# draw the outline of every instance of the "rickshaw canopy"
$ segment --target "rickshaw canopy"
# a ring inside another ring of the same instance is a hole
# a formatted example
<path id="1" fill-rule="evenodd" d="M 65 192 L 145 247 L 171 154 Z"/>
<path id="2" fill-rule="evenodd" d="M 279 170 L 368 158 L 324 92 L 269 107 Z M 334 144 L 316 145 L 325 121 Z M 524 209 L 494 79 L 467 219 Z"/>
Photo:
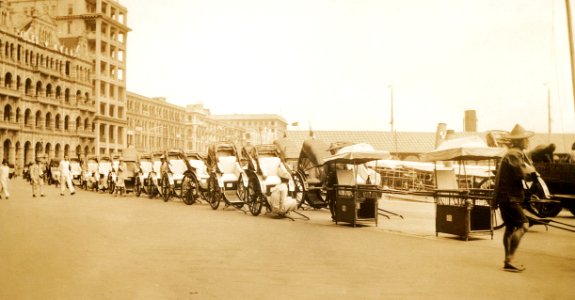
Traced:
<path id="1" fill-rule="evenodd" d="M 305 157 L 315 166 L 319 166 L 323 164 L 326 157 L 330 156 L 329 145 L 320 140 L 308 139 L 303 142 L 302 148 L 300 154 L 300 158 Z"/>
<path id="2" fill-rule="evenodd" d="M 390 157 L 390 153 L 388 151 L 376 150 L 359 150 L 355 151 L 347 151 L 338 153 L 324 158 L 323 160 L 323 164 L 333 162 L 337 163 L 354 164 L 362 164 L 373 161 L 387 159 Z"/>
<path id="3" fill-rule="evenodd" d="M 127 148 L 123 151 L 123 155 L 122 156 L 124 161 L 137 161 L 138 159 L 138 152 L 135 147 L 131 147 L 133 146 Z"/>
<path id="4" fill-rule="evenodd" d="M 280 139 L 278 139 L 273 142 L 277 147 L 284 159 L 289 160 L 296 160 L 298 159 L 301 147 L 301 143 L 296 143 L 298 142 L 293 141 L 286 137 Z"/>
<path id="5" fill-rule="evenodd" d="M 423 161 L 429 161 L 433 162 L 440 161 L 444 161 L 485 160 L 503 157 L 507 150 L 505 148 L 493 147 L 489 147 L 479 136 L 472 136 L 460 138 L 445 141 L 434 150 L 430 152 L 422 154 L 420 157 Z"/>

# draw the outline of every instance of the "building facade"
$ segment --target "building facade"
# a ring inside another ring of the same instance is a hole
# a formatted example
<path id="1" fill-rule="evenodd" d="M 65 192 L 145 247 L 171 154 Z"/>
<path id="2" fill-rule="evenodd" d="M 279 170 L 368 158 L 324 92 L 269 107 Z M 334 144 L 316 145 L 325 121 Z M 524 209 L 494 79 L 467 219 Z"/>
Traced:
<path id="1" fill-rule="evenodd" d="M 263 144 L 271 144 L 277 139 L 284 137 L 287 131 L 287 123 L 285 119 L 278 115 L 272 114 L 236 114 L 232 115 L 214 115 L 212 118 L 222 124 L 232 127 L 236 127 L 243 128 L 245 131 L 243 138 L 244 142 L 254 145 Z"/>
<path id="2" fill-rule="evenodd" d="M 73 155 L 81 155 L 95 151 L 95 134 L 96 110 L 92 86 L 93 71 L 91 58 L 84 44 L 72 49 L 65 47 L 57 37 L 57 26 L 49 16 L 38 13 L 36 7 L 20 11 L 11 6 L 11 2 L 0 1 L 0 114 L 2 118 L 0 122 L 0 156 L 11 164 L 21 169 L 41 154 L 49 159 L 62 157 L 66 154 Z"/>
<path id="3" fill-rule="evenodd" d="M 184 122 L 185 110 L 180 106 L 168 103 L 165 98 L 149 98 L 130 92 L 128 93 L 127 118 L 127 139 L 128 145 L 133 145 L 139 152 L 145 152 L 156 151 L 175 148 L 180 149 L 184 149 L 185 129 Z"/>
<path id="4" fill-rule="evenodd" d="M 206 153 L 209 145 L 214 142 L 224 140 L 229 140 L 241 146 L 245 130 L 239 127 L 229 126 L 214 119 L 209 110 L 201 104 L 192 104 L 184 107 L 168 103 L 165 98 L 149 98 L 129 91 L 128 95 L 127 116 L 127 135 L 128 145 L 133 145 L 139 152 L 150 152 L 168 149 L 180 149 L 187 151 Z"/>

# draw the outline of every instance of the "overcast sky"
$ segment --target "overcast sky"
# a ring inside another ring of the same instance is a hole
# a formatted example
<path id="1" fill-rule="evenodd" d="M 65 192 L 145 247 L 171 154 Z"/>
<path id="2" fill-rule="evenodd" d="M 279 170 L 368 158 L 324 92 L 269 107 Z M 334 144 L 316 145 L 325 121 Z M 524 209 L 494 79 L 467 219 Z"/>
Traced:
<path id="1" fill-rule="evenodd" d="M 215 114 L 234 114 L 268 113 L 279 114 L 289 122 L 299 122 L 300 129 L 333 130 L 390 130 L 391 89 L 393 89 L 395 129 L 399 131 L 434 131 L 440 121 L 456 131 L 462 130 L 464 110 L 477 110 L 478 130 L 500 129 L 509 130 L 518 122 L 531 131 L 544 132 L 548 131 L 547 96 L 550 92 L 553 132 L 575 132 L 575 111 L 571 88 L 564 0 L 372 0 L 171 0 L 167 1 L 137 0 L 119 0 L 128 10 L 128 26 L 133 30 L 128 34 L 127 71 L 128 90 L 149 97 L 165 97 L 169 103 L 183 105 L 201 102 Z"/>

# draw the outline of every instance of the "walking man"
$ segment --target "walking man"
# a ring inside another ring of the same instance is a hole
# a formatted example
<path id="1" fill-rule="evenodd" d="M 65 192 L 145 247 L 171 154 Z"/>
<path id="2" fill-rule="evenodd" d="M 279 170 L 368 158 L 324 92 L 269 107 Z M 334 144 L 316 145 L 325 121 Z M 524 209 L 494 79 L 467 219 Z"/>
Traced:
<path id="1" fill-rule="evenodd" d="M 32 186 L 33 197 L 35 197 L 39 190 L 41 198 L 45 196 L 44 191 L 44 167 L 41 163 L 40 158 L 36 158 L 35 163 L 36 164 L 31 165 L 29 168 L 30 179 Z"/>
<path id="2" fill-rule="evenodd" d="M 1 166 L 0 167 L 0 191 L 2 191 L 7 200 L 8 199 L 10 195 L 8 187 L 9 179 L 10 167 L 9 169 L 8 160 L 4 159 Z"/>
<path id="3" fill-rule="evenodd" d="M 499 207 L 505 226 L 503 242 L 505 252 L 504 265 L 504 270 L 514 272 L 521 272 L 525 270 L 524 266 L 516 263 L 513 258 L 523 236 L 527 231 L 528 220 L 523 211 L 522 204 L 525 198 L 524 185 L 524 180 L 533 174 L 535 170 L 531 161 L 525 152 L 529 144 L 528 138 L 532 136 L 533 132 L 524 130 L 518 123 L 507 137 L 511 143 L 511 147 L 501 161 L 498 167 L 495 184 L 495 196 L 491 206 L 495 209 Z"/>
<path id="4" fill-rule="evenodd" d="M 63 160 L 60 161 L 59 168 L 61 178 L 60 181 L 61 187 L 61 191 L 60 195 L 63 196 L 65 191 L 66 187 L 70 190 L 70 195 L 74 195 L 75 194 L 75 190 L 71 179 L 72 175 L 71 174 L 71 169 L 68 155 L 65 155 Z"/>

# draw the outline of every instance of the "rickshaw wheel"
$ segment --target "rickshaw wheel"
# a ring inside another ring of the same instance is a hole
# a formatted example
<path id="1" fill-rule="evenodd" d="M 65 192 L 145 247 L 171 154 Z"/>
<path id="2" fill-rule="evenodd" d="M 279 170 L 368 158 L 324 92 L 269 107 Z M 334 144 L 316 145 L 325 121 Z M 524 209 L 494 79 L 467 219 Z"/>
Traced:
<path id="1" fill-rule="evenodd" d="M 115 184 L 113 180 L 112 181 L 112 177 L 110 173 L 107 180 L 108 182 L 108 190 L 109 194 L 113 194 L 113 193 L 115 189 Z"/>
<path id="2" fill-rule="evenodd" d="M 161 183 L 162 193 L 162 197 L 165 203 L 166 202 L 171 198 L 171 190 L 168 175 L 166 174 L 165 173 L 162 177 Z"/>
<path id="3" fill-rule="evenodd" d="M 140 177 L 137 176 L 135 179 L 134 190 L 136 196 L 139 197 L 141 194 L 142 190 L 141 185 L 141 181 Z"/>
<path id="4" fill-rule="evenodd" d="M 247 193 L 246 188 L 243 184 L 243 174 L 240 174 L 240 177 L 238 181 L 237 192 L 237 194 L 240 200 L 241 200 L 245 203 L 247 203 Z"/>
<path id="5" fill-rule="evenodd" d="M 212 175 L 211 174 L 210 179 L 208 186 L 209 191 L 208 200 L 212 209 L 216 210 L 219 206 L 221 200 L 223 196 L 222 193 L 219 188 L 216 176 Z"/>
<path id="6" fill-rule="evenodd" d="M 147 183 L 147 190 L 148 198 L 151 199 L 155 196 L 156 192 L 156 187 L 151 176 L 148 176 Z"/>
<path id="7" fill-rule="evenodd" d="M 305 192 L 303 179 L 299 173 L 295 174 L 294 174 L 293 178 L 295 187 L 294 194 L 294 198 L 296 199 L 297 207 L 300 208 L 303 204 L 305 200 Z"/>
<path id="8" fill-rule="evenodd" d="M 195 203 L 197 198 L 198 198 L 198 191 L 197 189 L 198 185 L 196 179 L 195 181 L 195 177 L 189 174 L 185 174 L 181 184 L 181 190 L 180 194 L 182 199 L 185 204 L 190 205 L 194 204 Z"/>
<path id="9" fill-rule="evenodd" d="M 262 207 L 263 202 L 261 200 L 260 195 L 263 196 L 259 191 L 259 190 L 256 186 L 255 180 L 250 180 L 248 184 L 247 190 L 246 193 L 247 202 L 250 210 L 250 212 L 253 216 L 257 216 L 260 214 Z"/>
<path id="10" fill-rule="evenodd" d="M 538 202 L 539 197 L 533 195 L 531 199 L 535 201 L 531 201 L 527 204 L 529 205 L 529 210 L 538 216 L 544 218 L 557 216 L 562 210 L 562 206 L 560 202 L 549 202 L 551 203 Z"/>

